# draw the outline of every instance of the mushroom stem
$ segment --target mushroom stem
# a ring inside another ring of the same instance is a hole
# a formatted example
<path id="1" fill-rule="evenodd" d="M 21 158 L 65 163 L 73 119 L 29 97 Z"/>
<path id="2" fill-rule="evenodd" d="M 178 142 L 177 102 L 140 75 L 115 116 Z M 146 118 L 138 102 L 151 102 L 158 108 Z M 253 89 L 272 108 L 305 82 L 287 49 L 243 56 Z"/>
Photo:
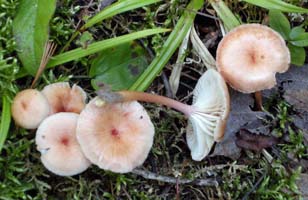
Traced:
<path id="1" fill-rule="evenodd" d="M 185 114 L 186 116 L 190 116 L 193 112 L 194 110 L 192 106 L 185 104 L 167 97 L 161 96 L 159 95 L 142 92 L 132 91 L 123 91 L 125 90 L 121 91 L 115 92 L 114 96 L 117 96 L 117 98 L 113 98 L 109 103 L 121 102 L 134 101 L 141 101 L 145 102 L 161 104 L 172 108 Z M 105 100 L 106 95 L 99 92 L 98 96 L 102 99 Z"/>
<path id="2" fill-rule="evenodd" d="M 254 95 L 256 103 L 256 107 L 258 111 L 261 111 L 263 109 L 262 102 L 262 92 L 260 91 L 258 91 L 254 93 Z"/>

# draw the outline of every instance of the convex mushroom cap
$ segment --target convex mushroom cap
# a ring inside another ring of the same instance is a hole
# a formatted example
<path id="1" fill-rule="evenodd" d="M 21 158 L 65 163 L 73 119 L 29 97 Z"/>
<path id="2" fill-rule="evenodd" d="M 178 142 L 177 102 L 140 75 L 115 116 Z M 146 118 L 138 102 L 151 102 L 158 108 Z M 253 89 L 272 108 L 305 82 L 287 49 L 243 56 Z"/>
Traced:
<path id="1" fill-rule="evenodd" d="M 77 138 L 81 146 L 84 153 L 89 160 L 103 169 L 115 172 L 122 173 L 130 172 L 136 167 L 143 164 L 153 144 L 154 131 L 154 127 L 145 109 L 136 101 L 121 103 L 104 104 L 104 102 L 98 98 L 94 98 L 81 113 L 78 121 L 77 132 Z"/>
<path id="2" fill-rule="evenodd" d="M 83 108 L 85 107 L 86 103 L 87 96 L 83 89 L 78 86 L 79 85 L 74 84 L 72 88 L 70 86 L 68 82 L 57 82 L 59 83 L 55 83 L 45 86 L 42 92 L 46 97 L 51 107 L 51 111 L 50 114 L 52 114 L 60 112 L 69 112 L 80 113 Z"/>
<path id="3" fill-rule="evenodd" d="M 258 24 L 247 24 L 245 25 L 241 25 L 229 32 L 221 41 L 218 46 L 216 61 L 218 70 L 229 84 L 235 89 L 245 93 L 249 93 L 272 88 L 276 83 L 275 75 L 277 72 L 282 73 L 288 70 L 290 62 L 290 55 L 289 50 L 280 34 L 266 26 Z"/>
<path id="4" fill-rule="evenodd" d="M 45 119 L 40 125 L 37 130 L 35 140 L 37 146 L 37 150 L 41 152 L 41 160 L 44 166 L 50 171 L 58 175 L 63 176 L 70 176 L 78 174 L 84 171 L 89 167 L 90 163 L 86 158 L 81 150 L 80 146 L 76 138 L 76 127 L 79 114 L 73 113 L 66 113 L 58 113 L 50 116 Z"/>
<path id="5" fill-rule="evenodd" d="M 35 89 L 27 89 L 18 93 L 15 97 L 13 101 L 11 109 L 12 113 L 12 116 L 16 123 L 22 127 L 28 129 L 36 129 L 43 120 L 44 119 L 49 115 L 50 109 L 47 99 L 42 93 Z"/>
<path id="6" fill-rule="evenodd" d="M 189 115 L 189 124 L 187 130 L 187 134 L 186 136 L 189 149 L 190 147 L 192 159 L 199 161 L 208 155 L 215 141 L 221 141 L 224 135 L 224 132 L 230 110 L 230 99 L 228 89 L 224 80 L 220 74 L 214 69 L 209 69 L 204 73 L 198 81 L 196 86 L 193 92 L 193 102 L 192 106 L 194 111 Z"/>

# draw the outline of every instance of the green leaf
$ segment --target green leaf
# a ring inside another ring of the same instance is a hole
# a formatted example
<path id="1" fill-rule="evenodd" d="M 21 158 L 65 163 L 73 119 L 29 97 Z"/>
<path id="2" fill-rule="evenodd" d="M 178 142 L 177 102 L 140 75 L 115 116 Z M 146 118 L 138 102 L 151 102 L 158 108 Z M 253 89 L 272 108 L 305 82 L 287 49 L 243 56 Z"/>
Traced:
<path id="1" fill-rule="evenodd" d="M 306 56 L 305 49 L 302 47 L 298 47 L 293 45 L 289 43 L 288 46 L 289 49 L 291 54 L 291 63 L 298 66 L 303 66 L 305 61 Z"/>
<path id="2" fill-rule="evenodd" d="M 290 39 L 289 38 L 289 35 L 291 31 L 291 29 L 289 21 L 287 17 L 281 12 L 277 10 L 270 10 L 269 13 L 269 23 L 270 27 L 276 31 L 281 34 L 282 37 L 286 40 Z"/>
<path id="3" fill-rule="evenodd" d="M 289 42 L 295 46 L 301 47 L 305 47 L 308 46 L 308 33 L 302 33 L 295 38 L 290 41 Z"/>
<path id="4" fill-rule="evenodd" d="M 293 28 L 292 27 L 290 34 L 289 33 L 289 37 L 291 40 L 295 39 L 302 34 L 305 33 L 305 29 L 303 28 L 301 27 L 303 26 L 298 26 Z"/>
<path id="5" fill-rule="evenodd" d="M 304 13 L 308 13 L 308 9 L 302 8 L 285 2 L 281 0 L 242 0 L 244 1 L 251 4 L 262 7 L 268 9 L 275 9 L 283 12 L 287 12 Z"/>
<path id="6" fill-rule="evenodd" d="M 80 48 L 75 49 L 58 55 L 54 57 L 52 57 L 47 65 L 47 67 L 54 67 L 54 66 L 78 59 L 103 50 L 131 41 L 137 39 L 151 35 L 161 33 L 168 31 L 170 30 L 168 29 L 157 28 L 155 29 L 150 29 L 136 32 L 128 34 L 114 38 L 101 41 L 90 44 L 86 49 Z"/>
<path id="7" fill-rule="evenodd" d="M 18 50 L 18 55 L 24 67 L 29 74 L 34 75 L 39 67 L 45 44 L 48 39 L 48 32 L 49 22 L 54 12 L 56 5 L 56 0 L 21 0 L 18 11 L 13 23 L 13 31 L 17 46 Z"/>
<path id="8" fill-rule="evenodd" d="M 210 2 L 212 6 L 215 10 L 220 19 L 223 21 L 225 28 L 229 31 L 238 26 L 241 24 L 240 22 L 235 16 L 232 12 L 222 0 L 211 0 Z"/>
<path id="9" fill-rule="evenodd" d="M 95 89 L 99 88 L 97 84 L 101 83 L 105 83 L 111 86 L 113 90 L 126 90 L 134 83 L 141 73 L 145 70 L 149 63 L 148 59 L 149 57 L 146 50 L 140 45 L 136 42 L 130 42 L 102 51 L 93 62 L 89 73 L 90 77 L 96 78 L 92 80 L 92 85 Z"/>
<path id="10" fill-rule="evenodd" d="M 9 130 L 11 119 L 11 115 L 10 106 L 11 108 L 10 102 L 7 96 L 8 95 L 3 95 L 2 98 L 2 111 L 0 125 L 0 153 L 7 136 Z"/>
<path id="11" fill-rule="evenodd" d="M 167 63 L 173 54 L 180 45 L 187 33 L 190 29 L 192 25 L 197 11 L 201 8 L 203 4 L 203 0 L 191 0 L 181 17 L 178 21 L 176 25 L 166 41 L 163 46 L 159 55 L 157 55 L 145 71 L 141 75 L 137 80 L 129 89 L 132 90 L 143 91 L 147 89 L 148 87 L 160 72 Z"/>

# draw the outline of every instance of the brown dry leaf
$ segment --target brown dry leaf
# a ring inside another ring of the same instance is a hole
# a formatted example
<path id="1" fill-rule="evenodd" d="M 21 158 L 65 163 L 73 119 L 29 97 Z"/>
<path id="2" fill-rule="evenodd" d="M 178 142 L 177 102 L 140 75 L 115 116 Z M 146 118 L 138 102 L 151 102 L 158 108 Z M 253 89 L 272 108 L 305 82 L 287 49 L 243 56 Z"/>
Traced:
<path id="1" fill-rule="evenodd" d="M 278 139 L 272 136 L 260 135 L 255 134 L 246 129 L 241 129 L 236 135 L 236 145 L 241 148 L 255 151 L 259 152 L 263 149 L 270 147 L 277 144 L 278 143 Z"/>
<path id="2" fill-rule="evenodd" d="M 230 89 L 231 103 L 231 110 L 225 132 L 224 138 L 221 143 L 217 143 L 214 151 L 212 156 L 222 155 L 230 158 L 235 160 L 239 158 L 241 150 L 235 143 L 236 138 L 235 134 L 242 128 L 245 128 L 252 132 L 268 133 L 267 127 L 264 127 L 261 118 L 265 117 L 265 112 L 256 112 L 251 110 L 250 107 L 253 106 L 254 101 L 250 94 L 244 94 Z"/>

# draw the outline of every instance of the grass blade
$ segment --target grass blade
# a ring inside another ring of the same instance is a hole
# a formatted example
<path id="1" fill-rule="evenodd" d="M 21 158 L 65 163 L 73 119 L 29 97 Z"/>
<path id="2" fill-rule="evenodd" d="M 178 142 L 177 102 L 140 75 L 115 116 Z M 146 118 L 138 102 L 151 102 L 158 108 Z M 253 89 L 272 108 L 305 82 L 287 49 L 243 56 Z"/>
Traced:
<path id="1" fill-rule="evenodd" d="M 170 30 L 168 29 L 157 28 L 155 29 L 150 29 L 136 32 L 117 37 L 93 43 L 93 44 L 89 45 L 86 49 L 80 48 L 75 49 L 58 55 L 54 57 L 52 57 L 47 65 L 47 69 L 48 68 L 61 64 L 78 59 L 85 56 L 107 49 L 117 45 L 121 44 L 137 39 L 151 35 L 161 33 L 168 31 Z"/>
<path id="2" fill-rule="evenodd" d="M 7 96 L 3 95 L 2 98 L 2 112 L 0 126 L 0 153 L 1 151 L 1 150 L 5 141 L 9 130 L 11 119 L 10 102 Z"/>
<path id="3" fill-rule="evenodd" d="M 163 0 L 141 0 L 143 1 L 137 0 L 128 0 L 124 1 L 120 1 L 111 5 L 104 9 L 96 15 L 87 21 L 81 29 L 81 30 L 86 29 L 101 21 L 105 19 L 124 12 L 138 8 L 151 4 L 156 3 L 161 1 Z"/>
<path id="4" fill-rule="evenodd" d="M 132 90 L 142 91 L 146 90 L 155 78 L 161 71 L 176 50 L 180 45 L 193 23 L 196 13 L 196 11 L 200 9 L 203 4 L 203 0 L 192 0 L 189 4 L 181 17 L 177 23 L 175 27 L 166 41 L 159 55 L 155 57 L 149 66 L 137 80 L 129 89 Z"/>
<path id="5" fill-rule="evenodd" d="M 222 21 L 224 25 L 225 29 L 226 28 L 228 32 L 229 31 L 234 28 L 240 25 L 240 22 L 235 16 L 232 12 L 222 0 L 211 0 L 210 2 L 212 6 L 215 10 L 217 13 L 217 14 Z"/>
<path id="6" fill-rule="evenodd" d="M 285 2 L 281 0 L 242 0 L 244 1 L 251 4 L 262 7 L 268 9 L 275 9 L 283 12 L 287 12 L 304 13 L 308 13 L 308 9 L 302 8 Z"/>
<path id="7" fill-rule="evenodd" d="M 103 20 L 111 17 L 124 12 L 155 3 L 162 1 L 163 0 L 141 0 L 143 1 L 137 0 L 126 0 L 124 1 L 120 1 L 113 4 L 105 8 L 100 12 L 93 17 L 88 20 L 81 28 L 74 33 L 64 47 L 62 48 L 61 53 L 68 48 L 68 47 L 73 40 L 78 36 L 80 32 L 84 31 L 88 28 Z"/>

